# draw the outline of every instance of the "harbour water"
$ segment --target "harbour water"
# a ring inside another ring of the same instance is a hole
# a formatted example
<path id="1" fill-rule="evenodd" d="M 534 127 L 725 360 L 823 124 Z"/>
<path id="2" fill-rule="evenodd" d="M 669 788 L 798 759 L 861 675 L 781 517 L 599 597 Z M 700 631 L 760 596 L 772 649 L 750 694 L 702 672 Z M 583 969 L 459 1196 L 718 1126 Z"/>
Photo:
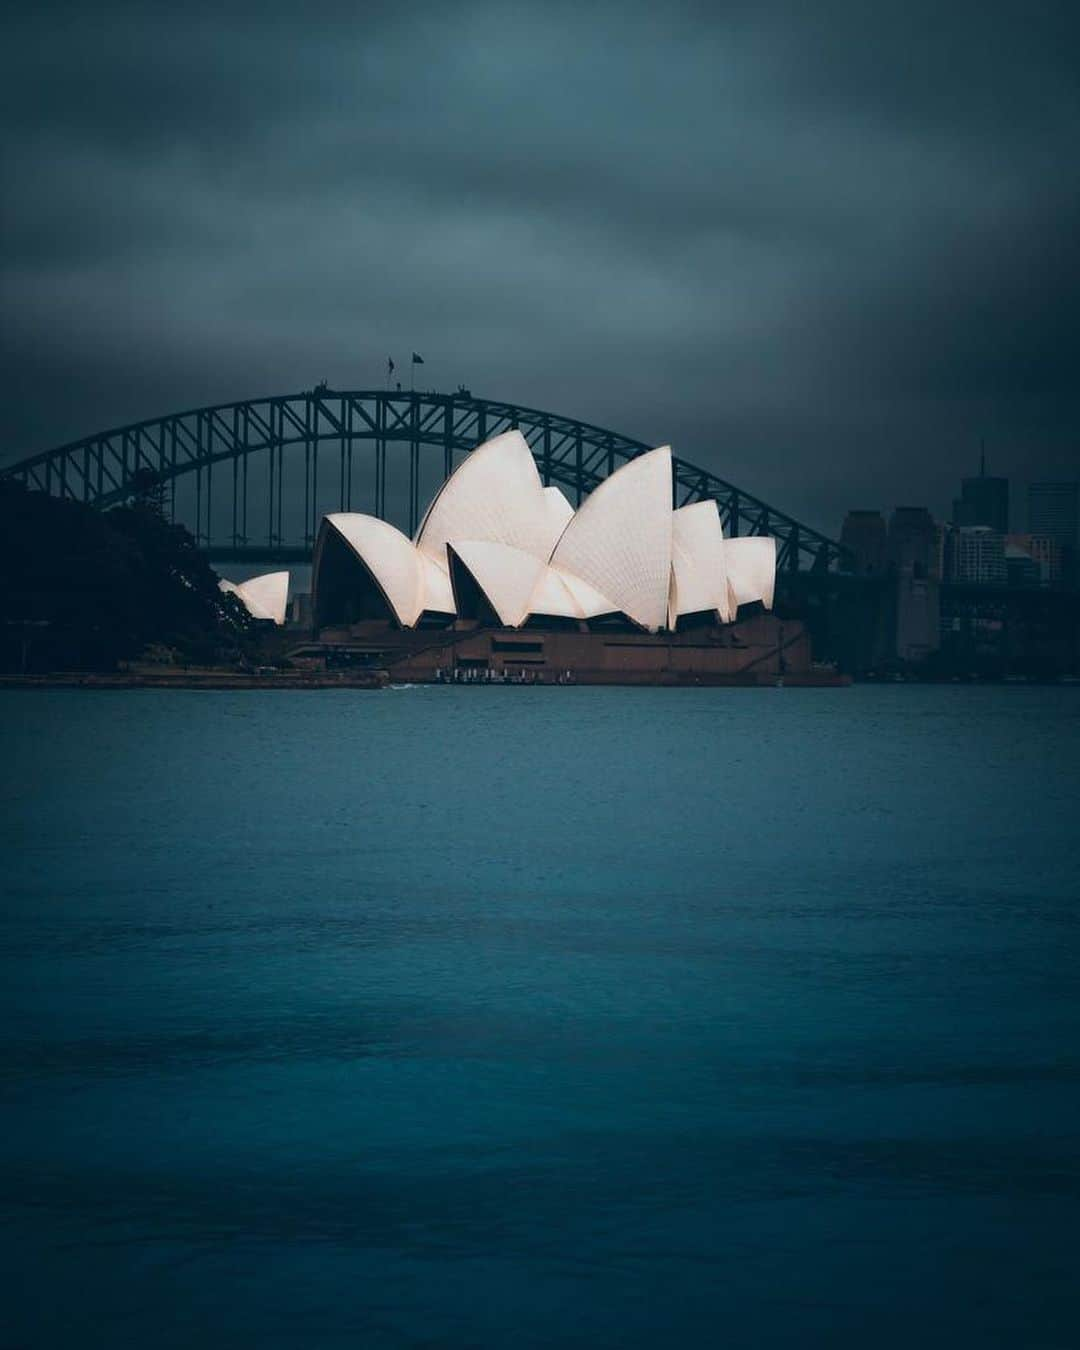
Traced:
<path id="1" fill-rule="evenodd" d="M 0 1191 L 3 1346 L 456 1347 L 554 1346 L 1075 1347 L 1080 1334 L 1076 1249 L 1080 1169 L 1080 690 L 1059 688 L 641 689 L 424 687 L 366 692 L 10 692 L 0 695 L 3 881 L 0 933 Z"/>

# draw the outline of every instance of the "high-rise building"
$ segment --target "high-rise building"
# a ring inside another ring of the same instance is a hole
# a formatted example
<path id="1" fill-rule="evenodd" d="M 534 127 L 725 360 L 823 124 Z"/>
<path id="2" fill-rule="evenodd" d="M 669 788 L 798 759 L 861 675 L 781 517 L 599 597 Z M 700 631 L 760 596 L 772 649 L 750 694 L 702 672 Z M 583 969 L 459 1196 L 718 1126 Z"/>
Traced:
<path id="1" fill-rule="evenodd" d="M 1007 478 L 988 476 L 985 470 L 985 454 L 981 459 L 979 476 L 962 479 L 961 496 L 953 501 L 952 524 L 962 527 L 985 527 L 1004 535 L 1009 530 L 1009 487 Z"/>
<path id="2" fill-rule="evenodd" d="M 937 527 L 928 510 L 923 507 L 896 507 L 891 518 L 888 535 L 888 562 L 895 571 L 923 579 L 936 573 L 937 544 Z"/>
<path id="3" fill-rule="evenodd" d="M 886 570 L 887 554 L 887 528 L 881 512 L 876 510 L 852 510 L 847 513 L 842 526 L 840 541 L 851 553 L 845 563 L 845 569 L 863 576 L 883 574 Z"/>
<path id="4" fill-rule="evenodd" d="M 917 507 L 898 507 L 893 513 L 889 526 L 887 552 L 890 569 L 895 572 L 895 652 L 901 662 L 923 662 L 938 648 L 940 641 L 940 601 L 937 571 L 938 529 L 928 510 Z"/>
<path id="5" fill-rule="evenodd" d="M 1039 565 L 1027 550 L 1020 544 L 1015 541 L 1026 536 L 1006 536 L 1005 558 L 1008 586 L 1013 587 L 1038 587 L 1043 583 Z"/>
<path id="6" fill-rule="evenodd" d="M 946 580 L 948 574 L 947 563 L 949 543 L 954 526 L 946 522 L 939 521 L 935 523 L 936 538 L 932 574 L 940 581 Z"/>
<path id="7" fill-rule="evenodd" d="M 954 528 L 951 532 L 947 551 L 948 580 L 952 582 L 974 584 L 1005 585 L 1008 578 L 1005 551 L 1005 535 L 983 526 Z"/>
<path id="8" fill-rule="evenodd" d="M 1015 559 L 1017 550 L 1022 551 L 1032 562 L 1036 570 L 1036 580 L 1038 584 L 1055 585 L 1062 581 L 1065 549 L 1058 540 L 1045 535 L 1017 534 L 1007 536 L 1006 541 L 1007 552 L 1011 547 Z"/>
<path id="9" fill-rule="evenodd" d="M 1076 548 L 1078 540 L 1078 483 L 1074 481 L 1030 482 L 1028 489 L 1028 525 L 1030 534 L 1055 540 L 1064 548 Z"/>

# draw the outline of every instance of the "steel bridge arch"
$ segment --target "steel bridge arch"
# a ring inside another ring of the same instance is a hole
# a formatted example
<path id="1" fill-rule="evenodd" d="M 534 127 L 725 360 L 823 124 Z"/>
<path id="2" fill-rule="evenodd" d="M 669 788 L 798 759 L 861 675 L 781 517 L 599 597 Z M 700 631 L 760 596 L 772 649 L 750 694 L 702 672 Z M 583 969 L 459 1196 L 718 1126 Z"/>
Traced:
<path id="1" fill-rule="evenodd" d="M 91 435 L 0 469 L 0 478 L 19 481 L 27 487 L 105 508 L 131 498 L 146 482 L 172 484 L 189 474 L 196 477 L 195 538 L 213 556 L 292 561 L 309 555 L 319 523 L 319 462 L 328 446 L 337 448 L 338 510 L 352 510 L 354 445 L 375 444 L 374 514 L 386 517 L 388 448 L 408 446 L 408 501 L 410 534 L 419 522 L 420 447 L 442 448 L 444 478 L 454 469 L 454 458 L 504 430 L 519 428 L 532 449 L 544 482 L 569 488 L 578 502 L 622 463 L 653 448 L 648 444 L 586 422 L 511 403 L 476 398 L 466 391 L 450 394 L 378 390 L 333 390 L 321 385 L 314 390 L 208 406 L 149 419 Z M 715 497 L 727 535 L 771 534 L 777 538 L 780 568 L 826 571 L 841 558 L 841 545 L 703 468 L 676 457 L 672 462 L 676 505 Z M 304 535 L 302 543 L 289 544 L 283 539 L 284 452 L 302 447 L 304 458 Z M 247 466 L 252 456 L 269 454 L 267 530 L 250 534 Z M 212 536 L 213 468 L 226 463 L 231 469 L 231 532 L 228 542 L 216 543 Z"/>

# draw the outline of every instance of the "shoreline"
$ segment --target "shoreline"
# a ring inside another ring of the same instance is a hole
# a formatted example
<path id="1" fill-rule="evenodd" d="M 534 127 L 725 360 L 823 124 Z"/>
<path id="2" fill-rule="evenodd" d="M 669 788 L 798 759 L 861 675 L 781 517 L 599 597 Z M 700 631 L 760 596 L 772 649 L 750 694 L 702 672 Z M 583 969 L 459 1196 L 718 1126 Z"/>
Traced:
<path id="1" fill-rule="evenodd" d="M 888 677 L 855 680 L 851 676 L 827 671 L 818 671 L 784 674 L 703 675 L 699 677 L 657 678 L 651 673 L 640 678 L 627 677 L 627 672 L 579 671 L 573 680 L 431 680 L 380 669 L 364 671 L 279 671 L 259 674 L 227 671 L 137 672 L 59 672 L 0 675 L 0 689 L 74 689 L 119 690 L 146 689 L 223 691 L 232 690 L 378 690 L 406 685 L 469 688 L 515 687 L 531 688 L 614 687 L 637 688 L 845 688 L 853 685 L 885 687 L 939 685 L 1080 688 L 1080 681 L 1073 679 L 980 679 L 953 677 L 932 680 Z"/>
<path id="2" fill-rule="evenodd" d="M 359 674 L 351 671 L 348 675 L 302 672 L 281 672 L 260 675 L 226 671 L 210 672 L 187 671 L 176 674 L 148 674 L 140 672 L 66 672 L 18 675 L 0 675 L 0 689 L 53 689 L 57 688 L 100 689 L 194 689 L 217 690 L 278 689 L 326 689 L 343 688 L 373 690 L 388 687 L 389 679 L 384 670 Z"/>
<path id="3" fill-rule="evenodd" d="M 625 672 L 581 671 L 571 680 L 434 680 L 380 670 L 336 672 L 300 671 L 257 674 L 222 671 L 188 671 L 172 673 L 122 672 L 57 672 L 33 674 L 0 674 L 0 689 L 107 689 L 298 690 L 353 689 L 376 690 L 402 684 L 478 688 L 507 687 L 536 688 L 599 687 L 740 688 L 805 687 L 832 688 L 848 687 L 852 678 L 832 672 L 798 672 L 781 677 L 774 674 L 710 675 L 657 678 L 651 671 L 637 679 Z"/>

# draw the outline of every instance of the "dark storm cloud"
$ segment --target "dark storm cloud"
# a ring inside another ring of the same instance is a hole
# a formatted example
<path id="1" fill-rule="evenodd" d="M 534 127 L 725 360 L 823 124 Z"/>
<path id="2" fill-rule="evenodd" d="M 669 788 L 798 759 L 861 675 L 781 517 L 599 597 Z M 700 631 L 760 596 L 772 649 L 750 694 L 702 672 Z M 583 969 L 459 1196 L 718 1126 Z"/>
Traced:
<path id="1" fill-rule="evenodd" d="M 324 375 L 336 385 L 378 383 L 386 352 L 425 351 L 431 381 L 577 415 L 660 441 L 833 531 L 847 506 L 921 500 L 940 510 L 985 436 L 995 466 L 1018 477 L 1075 471 L 1079 197 L 1074 164 L 1080 117 L 1075 60 L 1077 25 L 1069 5 L 391 6 L 128 7 L 34 7 L 17 25 L 5 59 L 4 337 L 6 382 L 17 412 L 2 451 L 9 458 L 103 426 L 203 401 L 298 388 Z"/>

